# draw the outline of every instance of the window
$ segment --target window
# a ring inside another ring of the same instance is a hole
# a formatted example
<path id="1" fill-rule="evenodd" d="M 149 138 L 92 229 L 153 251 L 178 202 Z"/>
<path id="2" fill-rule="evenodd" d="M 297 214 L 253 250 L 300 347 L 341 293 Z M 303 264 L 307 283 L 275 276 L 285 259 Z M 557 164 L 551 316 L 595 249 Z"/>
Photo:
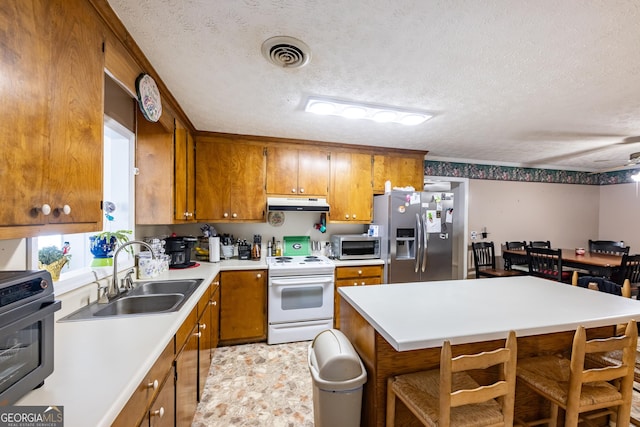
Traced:
<path id="1" fill-rule="evenodd" d="M 104 230 L 117 230 L 121 229 L 134 230 L 135 223 L 134 206 L 134 179 L 133 174 L 134 148 L 134 141 L 135 135 L 129 130 L 111 118 L 105 116 L 104 137 L 104 175 L 103 220 Z M 37 254 L 38 250 L 44 247 L 53 245 L 59 248 L 66 248 L 71 256 L 69 261 L 62 270 L 61 282 L 72 276 L 90 273 L 90 268 L 93 258 L 89 248 L 89 238 L 93 233 L 71 234 L 40 236 L 31 240 L 31 249 L 32 268 L 37 269 L 38 259 Z M 133 259 L 123 251 L 119 256 L 119 263 L 124 267 L 133 263 Z M 130 261 L 125 261 L 128 256 Z M 92 274 L 91 280 L 95 280 Z"/>

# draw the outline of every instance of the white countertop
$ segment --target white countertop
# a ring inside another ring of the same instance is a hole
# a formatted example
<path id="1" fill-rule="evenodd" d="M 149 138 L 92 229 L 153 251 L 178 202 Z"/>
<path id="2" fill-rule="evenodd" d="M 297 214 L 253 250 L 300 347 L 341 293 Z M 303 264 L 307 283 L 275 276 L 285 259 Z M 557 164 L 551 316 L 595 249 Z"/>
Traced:
<path id="1" fill-rule="evenodd" d="M 438 347 L 447 339 L 453 344 L 457 344 L 505 338 L 510 330 L 515 330 L 518 337 L 574 330 L 580 325 L 591 327 L 611 325 L 622 323 L 634 318 L 640 321 L 640 301 L 528 276 L 509 278 L 495 278 L 349 287 L 339 287 L 339 292 L 396 350 L 401 351 Z"/>
<path id="2" fill-rule="evenodd" d="M 45 380 L 44 386 L 31 392 L 18 401 L 15 405 L 57 405 L 64 406 L 65 427 L 110 426 L 133 392 L 204 293 L 207 286 L 220 271 L 266 269 L 265 261 L 243 261 L 232 259 L 216 263 L 201 262 L 199 267 L 180 270 L 172 270 L 161 278 L 166 280 L 193 278 L 203 278 L 203 283 L 194 293 L 178 312 L 131 317 L 55 323 L 54 373 Z"/>
<path id="3" fill-rule="evenodd" d="M 335 265 L 337 267 L 359 266 L 372 265 L 384 265 L 384 260 L 380 259 L 371 259 L 349 260 L 342 260 L 332 259 L 332 261 Z"/>

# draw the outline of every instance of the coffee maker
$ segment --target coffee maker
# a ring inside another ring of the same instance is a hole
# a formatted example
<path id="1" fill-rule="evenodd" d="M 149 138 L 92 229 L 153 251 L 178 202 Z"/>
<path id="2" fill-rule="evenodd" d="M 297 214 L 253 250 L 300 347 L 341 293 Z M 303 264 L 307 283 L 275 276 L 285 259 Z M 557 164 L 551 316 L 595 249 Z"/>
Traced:
<path id="1" fill-rule="evenodd" d="M 197 238 L 189 236 L 174 236 L 165 238 L 165 253 L 170 256 L 169 267 L 175 269 L 187 268 L 195 265 L 196 263 L 191 260 L 191 256 L 192 248 L 197 244 Z"/>

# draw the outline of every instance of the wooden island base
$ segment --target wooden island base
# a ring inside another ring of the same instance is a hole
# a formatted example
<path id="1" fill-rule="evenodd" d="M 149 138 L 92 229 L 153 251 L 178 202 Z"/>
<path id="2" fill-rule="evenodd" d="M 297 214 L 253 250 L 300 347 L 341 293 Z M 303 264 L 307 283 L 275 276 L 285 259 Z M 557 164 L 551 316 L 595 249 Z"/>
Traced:
<path id="1" fill-rule="evenodd" d="M 386 383 L 389 376 L 439 367 L 440 347 L 398 352 L 342 297 L 340 307 L 340 330 L 348 337 L 360 356 L 366 368 L 368 377 L 363 392 L 361 426 L 384 426 L 386 413 Z M 551 352 L 568 352 L 571 348 L 574 332 L 568 331 L 534 336 L 518 337 L 518 359 Z M 516 390 L 515 414 L 518 419 L 531 420 L 543 417 L 548 411 L 549 405 L 526 387 L 518 384 Z M 505 340 L 496 340 L 475 343 L 463 344 L 453 346 L 453 354 L 475 353 L 480 351 L 491 350 L 503 345 Z M 403 426 L 420 425 L 399 400 L 396 407 L 396 423 Z M 612 333 L 612 326 L 589 329 L 589 337 L 608 336 Z M 425 328 L 438 326 L 425 324 Z M 475 378 L 482 384 L 482 378 Z"/>

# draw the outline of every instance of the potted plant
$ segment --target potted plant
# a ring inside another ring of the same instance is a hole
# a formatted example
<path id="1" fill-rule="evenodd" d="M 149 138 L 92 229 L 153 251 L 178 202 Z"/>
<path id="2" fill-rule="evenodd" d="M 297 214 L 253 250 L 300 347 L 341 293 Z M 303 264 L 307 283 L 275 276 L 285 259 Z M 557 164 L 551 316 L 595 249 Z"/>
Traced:
<path id="1" fill-rule="evenodd" d="M 112 258 L 117 246 L 129 241 L 129 237 L 132 233 L 132 230 L 118 230 L 114 231 L 106 231 L 90 236 L 90 250 L 95 259 L 108 259 Z M 133 253 L 130 247 L 124 249 L 130 253 Z M 106 263 L 107 266 L 110 263 Z"/>
<path id="2" fill-rule="evenodd" d="M 43 248 L 38 251 L 39 268 L 47 270 L 51 274 L 53 282 L 59 280 L 61 270 L 69 260 L 70 255 L 65 255 L 62 250 L 55 246 L 49 246 Z"/>

